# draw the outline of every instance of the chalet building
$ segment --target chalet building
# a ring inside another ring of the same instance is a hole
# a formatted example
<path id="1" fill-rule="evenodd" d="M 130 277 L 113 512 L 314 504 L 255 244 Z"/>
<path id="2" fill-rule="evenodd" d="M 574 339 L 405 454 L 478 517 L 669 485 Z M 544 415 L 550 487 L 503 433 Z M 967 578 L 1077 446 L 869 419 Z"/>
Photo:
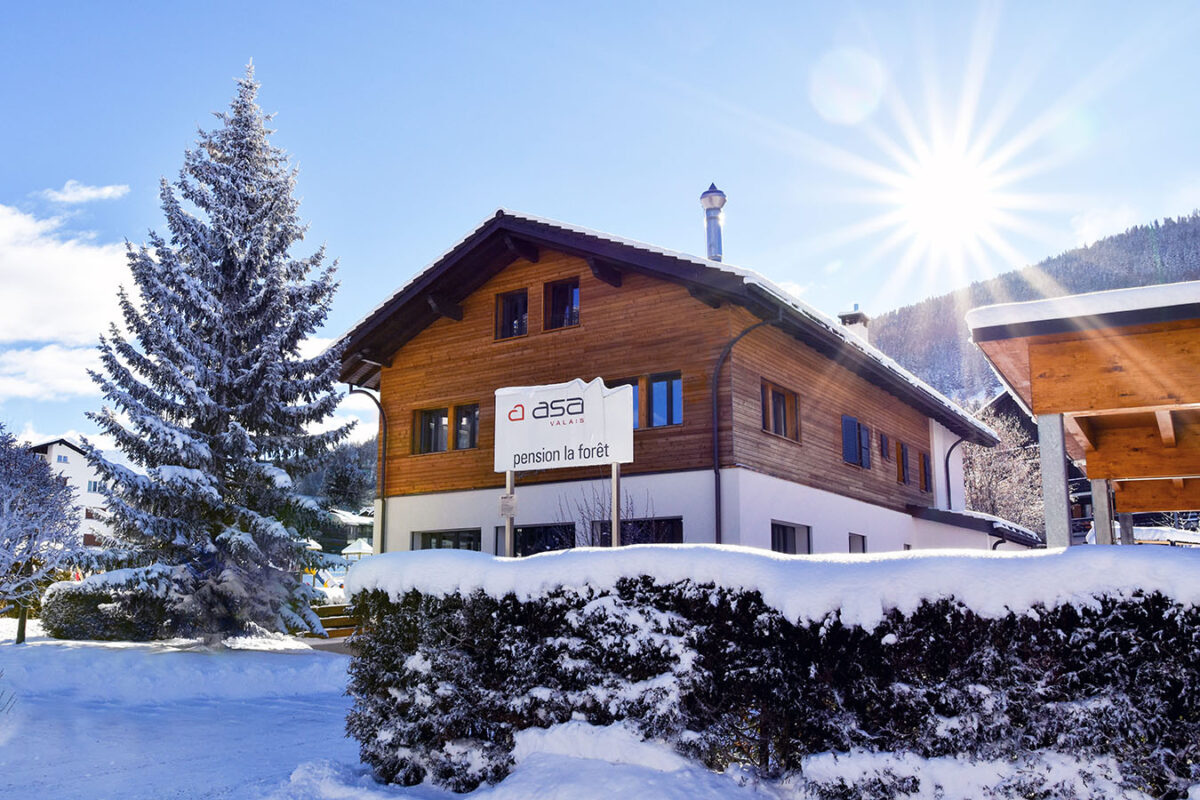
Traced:
<path id="1" fill-rule="evenodd" d="M 60 438 L 32 446 L 30 450 L 42 456 L 56 472 L 65 477 L 76 493 L 76 502 L 80 509 L 79 531 L 84 545 L 92 546 L 100 544 L 100 536 L 110 532 L 105 509 L 105 497 L 100 492 L 100 480 L 87 461 L 83 449 L 67 439 Z"/>
<path id="2" fill-rule="evenodd" d="M 724 197 L 714 186 L 701 198 L 709 214 L 709 258 L 696 257 L 566 224 L 500 210 L 366 316 L 343 337 L 342 381 L 378 391 L 382 410 L 380 492 L 375 515 L 375 552 L 454 546 L 504 554 L 503 520 L 498 511 L 505 476 L 493 471 L 494 391 L 500 387 L 557 383 L 580 378 L 634 386 L 634 462 L 622 466 L 622 544 L 639 541 L 737 544 L 800 553 L 848 553 L 943 547 L 1036 546 L 1038 540 L 995 521 L 950 510 L 962 507 L 961 440 L 991 446 L 997 441 L 989 429 L 844 327 L 752 272 L 721 263 L 719 219 Z M 516 483 L 515 554 L 609 541 L 608 468 L 593 467 L 519 472 Z"/>

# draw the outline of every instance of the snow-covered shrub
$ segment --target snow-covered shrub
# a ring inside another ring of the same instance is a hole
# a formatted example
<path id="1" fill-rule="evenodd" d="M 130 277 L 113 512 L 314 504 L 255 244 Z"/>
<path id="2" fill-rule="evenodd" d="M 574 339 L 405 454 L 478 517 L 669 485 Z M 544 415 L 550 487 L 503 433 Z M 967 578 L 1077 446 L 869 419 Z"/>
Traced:
<path id="1" fill-rule="evenodd" d="M 736 559 L 764 559 L 762 590 L 753 588 L 756 565 L 725 560 L 730 586 L 684 578 L 665 561 L 657 579 L 590 563 L 593 553 L 488 561 L 489 556 L 385 556 L 351 571 L 347 587 L 367 630 L 359 635 L 349 691 L 355 699 L 347 730 L 360 742 L 362 756 L 385 780 L 411 784 L 427 779 L 458 792 L 502 778 L 509 770 L 516 731 L 581 719 L 594 725 L 623 721 L 716 769 L 747 767 L 763 777 L 782 779 L 817 798 L 901 798 L 946 795 L 942 777 L 921 764 L 966 765 L 981 788 L 972 797 L 1112 798 L 1116 787 L 1170 797 L 1200 779 L 1200 599 L 1187 570 L 1200 564 L 1194 557 L 1169 566 L 1158 555 L 1124 551 L 1127 584 L 1115 585 L 1111 568 L 1089 580 L 1066 571 L 1087 568 L 1086 556 L 1043 556 L 1062 566 L 1061 582 L 1043 590 L 1034 578 L 1009 586 L 1011 603 L 996 602 L 977 586 L 1004 587 L 1002 572 L 983 582 L 993 563 L 977 557 L 983 571 L 938 585 L 939 570 L 951 570 L 947 556 L 896 561 L 913 575 L 879 562 L 825 563 L 813 574 L 845 587 L 843 594 L 805 583 L 798 571 L 793 590 L 781 590 L 789 569 L 817 563 L 737 553 Z M 864 769 L 810 770 L 814 758 L 840 754 Z M 646 568 L 645 552 L 628 556 L 632 573 Z M 928 588 L 909 590 L 920 570 L 928 570 Z M 393 580 L 384 574 L 390 557 L 404 578 Z M 1007 562 L 1031 570 L 1045 566 L 1027 558 Z M 1160 578 L 1154 570 L 1173 570 L 1185 580 Z"/>
<path id="2" fill-rule="evenodd" d="M 76 640 L 148 641 L 192 633 L 196 626 L 195 620 L 173 589 L 171 570 L 158 567 L 144 571 L 118 570 L 81 582 L 64 581 L 51 585 L 43 598 L 41 614 L 43 628 L 51 637 Z"/>

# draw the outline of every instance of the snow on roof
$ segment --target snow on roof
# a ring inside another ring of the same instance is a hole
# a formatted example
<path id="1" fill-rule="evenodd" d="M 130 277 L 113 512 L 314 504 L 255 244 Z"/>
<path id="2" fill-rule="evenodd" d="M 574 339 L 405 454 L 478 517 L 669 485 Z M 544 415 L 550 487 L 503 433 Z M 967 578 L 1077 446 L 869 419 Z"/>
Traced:
<path id="1" fill-rule="evenodd" d="M 501 208 L 469 233 L 416 273 L 353 325 L 330 346 L 334 346 L 346 340 L 361 326 L 432 268 L 485 227 L 495 218 L 501 215 L 574 233 L 649 252 L 723 272 L 740 278 L 748 285 L 755 286 L 770 297 L 822 327 L 875 361 L 954 417 L 988 437 L 998 440 L 998 435 L 990 428 L 879 350 L 851 332 L 837 320 L 796 297 L 762 275 L 752 270 L 664 248 L 648 243 L 552 219 Z"/>
<path id="2" fill-rule="evenodd" d="M 346 580 L 347 595 L 378 588 L 396 600 L 410 589 L 436 595 L 480 590 L 496 598 L 511 594 L 525 600 L 558 587 L 607 589 L 622 578 L 649 575 L 664 583 L 687 580 L 761 593 L 763 600 L 793 621 L 819 620 L 838 610 L 844 623 L 874 628 L 892 608 L 909 614 L 925 600 L 953 597 L 982 616 L 994 618 L 1027 611 L 1040 604 L 1049 607 L 1067 604 L 1093 605 L 1099 595 L 1127 595 L 1138 590 L 1159 591 L 1186 606 L 1200 605 L 1200 551 L 1145 547 L 1092 547 L 1004 552 L 982 551 L 911 551 L 881 555 L 789 556 L 751 548 L 713 545 L 638 545 L 619 548 L 582 548 L 511 560 L 473 551 L 433 550 L 382 554 L 352 566 Z"/>
<path id="3" fill-rule="evenodd" d="M 1169 284 L 1102 291 L 1017 303 L 998 304 L 975 308 L 966 313 L 966 323 L 971 330 L 984 328 L 1081 317 L 1092 317 L 1101 315 L 1195 304 L 1200 304 L 1200 280 Z"/>
<path id="4" fill-rule="evenodd" d="M 1200 545 L 1200 532 L 1166 527 L 1152 527 L 1134 526 L 1134 532 L 1135 540 L 1139 541 L 1156 542 L 1167 541 L 1180 543 Z"/>
<path id="5" fill-rule="evenodd" d="M 357 538 L 339 552 L 343 555 L 371 555 L 374 553 L 372 545 L 363 538 Z"/>
<path id="6" fill-rule="evenodd" d="M 345 525 L 360 526 L 373 526 L 374 522 L 373 518 L 359 515 L 342 509 L 330 508 L 329 512 L 337 521 Z"/>
<path id="7" fill-rule="evenodd" d="M 1042 536 L 1029 529 L 1003 518 L 982 512 L 967 510 L 957 510 L 954 512 L 962 515 L 991 522 L 994 528 L 998 528 L 1022 535 L 1038 541 L 1044 541 Z"/>

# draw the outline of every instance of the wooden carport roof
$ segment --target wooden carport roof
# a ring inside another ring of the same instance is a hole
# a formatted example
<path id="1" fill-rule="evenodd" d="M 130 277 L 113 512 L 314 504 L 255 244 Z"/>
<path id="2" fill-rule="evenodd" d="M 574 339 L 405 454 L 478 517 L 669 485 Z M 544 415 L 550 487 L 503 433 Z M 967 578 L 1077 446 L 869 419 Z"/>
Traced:
<path id="1" fill-rule="evenodd" d="M 1063 414 L 1068 450 L 1073 459 L 1085 461 L 1089 479 L 1114 481 L 1116 512 L 1200 510 L 1200 281 L 1087 294 L 974 309 L 966 315 L 972 336 L 1012 392 L 1033 416 Z"/>

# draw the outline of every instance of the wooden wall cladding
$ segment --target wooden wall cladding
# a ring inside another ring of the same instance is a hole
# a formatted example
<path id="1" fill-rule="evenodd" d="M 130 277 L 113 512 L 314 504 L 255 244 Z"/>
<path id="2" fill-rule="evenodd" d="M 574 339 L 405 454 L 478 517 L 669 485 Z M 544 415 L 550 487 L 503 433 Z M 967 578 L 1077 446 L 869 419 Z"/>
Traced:
<path id="1" fill-rule="evenodd" d="M 683 286 L 625 272 L 620 288 L 596 279 L 583 259 L 544 250 L 536 263 L 517 260 L 461 302 L 462 321 L 440 318 L 397 352 L 390 367 L 382 370 L 381 397 L 389 422 L 386 496 L 503 486 L 503 475 L 493 471 L 494 389 L 504 386 L 555 383 L 575 378 L 615 380 L 664 372 L 681 371 L 683 382 L 683 424 L 635 431 L 635 462 L 622 466 L 625 474 L 711 467 L 710 367 L 732 334 L 730 308 L 713 309 L 691 297 Z M 477 449 L 426 454 L 413 454 L 413 421 L 416 410 L 477 402 L 481 408 Z M 580 325 L 543 332 L 543 285 L 574 276 L 580 281 Z M 496 295 L 523 288 L 529 290 L 528 334 L 519 338 L 495 340 Z M 607 466 L 519 473 L 519 484 L 608 476 Z M 730 408 L 728 378 L 719 405 Z"/>
<path id="2" fill-rule="evenodd" d="M 733 462 L 771 475 L 902 511 L 909 504 L 933 506 L 933 493 L 920 491 L 920 452 L 930 453 L 929 419 L 899 399 L 863 379 L 776 328 L 767 326 L 751 333 L 735 346 L 731 359 L 734 396 L 733 414 L 734 426 Z M 800 442 L 793 442 L 762 430 L 761 383 L 764 378 L 799 395 Z M 852 415 L 871 428 L 871 468 L 866 470 L 842 460 L 841 415 Z M 910 484 L 898 483 L 894 450 L 896 441 L 909 444 Z M 892 443 L 891 461 L 883 460 L 880 450 L 879 433 L 887 434 Z M 750 313 L 737 308 L 735 328 L 739 331 L 755 320 Z"/>

